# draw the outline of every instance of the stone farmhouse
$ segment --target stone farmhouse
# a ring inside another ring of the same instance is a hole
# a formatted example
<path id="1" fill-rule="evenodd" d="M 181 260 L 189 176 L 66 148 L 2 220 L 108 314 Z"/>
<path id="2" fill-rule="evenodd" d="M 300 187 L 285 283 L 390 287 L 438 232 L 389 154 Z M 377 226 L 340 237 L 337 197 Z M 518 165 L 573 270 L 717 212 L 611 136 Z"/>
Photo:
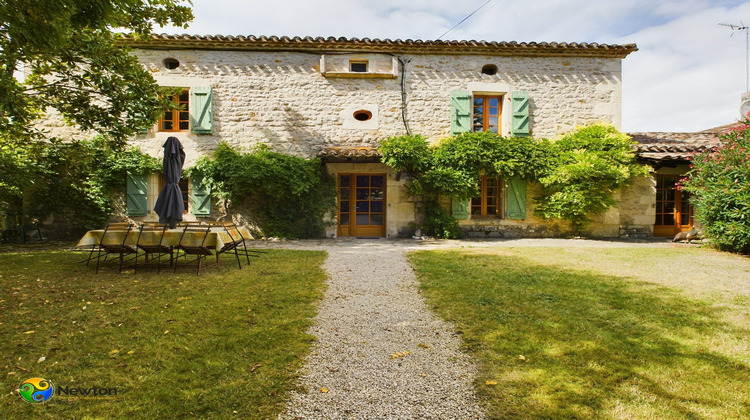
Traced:
<path id="1" fill-rule="evenodd" d="M 157 125 L 132 140 L 132 144 L 157 157 L 167 136 L 177 136 L 185 147 L 188 168 L 203 155 L 212 153 L 220 142 L 246 149 L 266 143 L 276 151 L 320 159 L 338 184 L 338 210 L 327 236 L 395 237 L 409 234 L 409 223 L 415 221 L 415 203 L 405 194 L 404 178 L 382 163 L 376 149 L 382 139 L 412 132 L 436 141 L 464 131 L 489 130 L 503 135 L 543 137 L 553 139 L 586 123 L 605 122 L 621 127 L 622 59 L 638 49 L 634 44 L 616 45 L 577 43 L 522 43 L 510 42 L 385 40 L 330 38 L 156 35 L 145 41 L 128 41 L 145 67 L 149 69 L 160 85 L 183 89 L 174 99 L 184 106 L 182 111 L 167 112 Z M 654 174 L 619 192 L 619 205 L 598 219 L 586 234 L 601 237 L 629 237 L 668 236 L 691 227 L 692 217 L 687 201 L 674 186 L 686 167 L 687 155 L 711 142 L 709 132 L 704 143 L 666 138 L 664 133 L 638 134 L 641 158 L 655 166 Z M 470 237 L 552 236 L 570 233 L 569 224 L 535 218 L 533 199 L 539 188 L 532 180 L 482 180 L 481 195 L 465 203 L 445 201 Z M 156 174 L 146 177 L 135 176 L 128 179 L 127 208 L 129 217 L 152 219 L 161 176 Z M 188 217 L 221 217 L 219 208 L 199 181 L 183 180 Z"/>

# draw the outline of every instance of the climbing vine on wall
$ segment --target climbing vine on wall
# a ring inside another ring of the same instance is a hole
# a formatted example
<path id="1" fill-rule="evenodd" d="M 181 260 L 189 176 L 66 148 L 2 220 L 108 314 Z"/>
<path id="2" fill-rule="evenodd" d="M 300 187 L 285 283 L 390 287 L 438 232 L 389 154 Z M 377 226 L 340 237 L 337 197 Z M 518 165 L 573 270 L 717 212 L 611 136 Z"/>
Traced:
<path id="1" fill-rule="evenodd" d="M 379 149 L 385 164 L 408 175 L 407 190 L 410 195 L 422 197 L 425 234 L 441 237 L 456 237 L 460 232 L 456 221 L 446 216 L 447 210 L 440 211 L 435 205 L 441 196 L 466 199 L 479 194 L 478 186 L 481 173 L 488 176 L 520 177 L 541 182 L 544 194 L 537 198 L 537 214 L 544 218 L 558 218 L 572 221 L 577 228 L 584 227 L 594 216 L 602 213 L 615 204 L 614 192 L 634 178 L 649 173 L 646 166 L 636 163 L 633 143 L 627 135 L 620 133 L 611 125 L 595 124 L 579 128 L 556 142 L 528 137 L 504 137 L 488 132 L 460 134 L 431 145 L 423 137 L 416 135 L 389 138 L 382 143 Z"/>
<path id="2" fill-rule="evenodd" d="M 54 139 L 47 142 L 37 142 L 25 148 L 23 154 L 10 154 L 7 149 L 0 149 L 0 160 L 3 164 L 0 170 L 0 210 L 23 215 L 23 223 L 36 225 L 44 222 L 52 215 L 65 221 L 69 230 L 68 234 L 57 232 L 60 237 L 74 237 L 87 229 L 101 227 L 114 212 L 113 196 L 121 196 L 125 188 L 126 173 L 153 173 L 161 170 L 161 161 L 145 154 L 137 148 L 110 149 L 106 138 L 99 136 L 88 140 L 65 142 Z"/>
<path id="3" fill-rule="evenodd" d="M 229 206 L 239 203 L 247 204 L 251 208 L 254 222 L 262 229 L 262 233 L 267 236 L 294 237 L 302 238 L 321 236 L 326 226 L 326 216 L 335 209 L 336 190 L 334 182 L 326 174 L 319 159 L 307 159 L 272 151 L 268 146 L 262 145 L 247 153 L 236 150 L 225 143 L 221 143 L 213 155 L 202 159 L 188 171 L 191 176 L 201 176 L 211 189 L 213 195 L 225 199 Z"/>

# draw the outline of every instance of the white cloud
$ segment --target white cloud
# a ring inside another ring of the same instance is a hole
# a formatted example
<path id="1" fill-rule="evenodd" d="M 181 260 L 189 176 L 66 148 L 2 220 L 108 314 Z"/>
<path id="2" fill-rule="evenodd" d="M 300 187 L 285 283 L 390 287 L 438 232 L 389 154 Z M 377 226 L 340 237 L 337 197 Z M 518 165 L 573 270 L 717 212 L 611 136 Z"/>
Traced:
<path id="1" fill-rule="evenodd" d="M 721 22 L 738 23 L 741 19 L 750 24 L 750 3 L 733 0 L 598 0 L 528 0 L 524 1 L 494 0 L 443 39 L 479 39 L 501 41 L 551 41 L 564 42 L 637 43 L 640 49 L 623 61 L 623 131 L 694 131 L 728 123 L 737 119 L 740 93 L 745 89 L 744 51 L 744 33 L 730 38 L 731 30 L 717 25 Z M 361 0 L 194 0 L 195 21 L 187 31 L 196 34 L 362 37 L 400 39 L 435 39 L 487 0 L 458 2 L 446 0 L 382 0 L 377 2 Z M 183 29 L 166 29 L 169 33 L 187 32 Z"/>

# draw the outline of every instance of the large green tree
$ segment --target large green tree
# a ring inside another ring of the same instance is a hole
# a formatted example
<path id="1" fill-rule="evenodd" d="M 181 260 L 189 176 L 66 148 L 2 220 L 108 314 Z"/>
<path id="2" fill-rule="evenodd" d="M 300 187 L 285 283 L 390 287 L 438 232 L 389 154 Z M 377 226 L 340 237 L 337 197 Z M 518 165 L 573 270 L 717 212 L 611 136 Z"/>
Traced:
<path id="1" fill-rule="evenodd" d="M 122 43 L 122 32 L 131 37 L 148 37 L 155 26 L 175 25 L 184 27 L 193 18 L 189 0 L 0 0 L 0 211 L 10 208 L 17 210 L 29 206 L 24 198 L 29 192 L 54 189 L 46 180 L 62 179 L 81 184 L 87 180 L 85 173 L 80 180 L 68 173 L 59 173 L 76 166 L 53 164 L 49 156 L 58 154 L 59 143 L 40 128 L 39 120 L 49 113 L 55 113 L 69 125 L 103 134 L 99 147 L 119 153 L 128 137 L 155 122 L 168 101 L 151 75 Z M 56 203 L 46 203 L 52 209 Z"/>
<path id="2" fill-rule="evenodd" d="M 21 144 L 44 138 L 44 133 L 35 128 L 35 122 L 50 109 L 55 109 L 69 124 L 106 134 L 114 145 L 123 145 L 127 136 L 153 123 L 163 105 L 159 90 L 153 78 L 126 48 L 118 45 L 116 31 L 125 32 L 137 37 L 149 35 L 155 25 L 185 26 L 193 18 L 189 1 L 179 0 L 0 0 L 0 142 Z"/>

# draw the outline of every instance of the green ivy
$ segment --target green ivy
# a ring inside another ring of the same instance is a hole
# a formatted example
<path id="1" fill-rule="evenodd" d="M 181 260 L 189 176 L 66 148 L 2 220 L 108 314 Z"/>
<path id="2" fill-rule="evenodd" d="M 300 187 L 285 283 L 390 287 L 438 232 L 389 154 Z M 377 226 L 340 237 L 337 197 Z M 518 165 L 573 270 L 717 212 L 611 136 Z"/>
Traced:
<path id="1" fill-rule="evenodd" d="M 246 203 L 251 206 L 256 223 L 266 236 L 292 237 L 318 237 L 323 234 L 326 226 L 326 216 L 335 209 L 336 190 L 335 184 L 326 174 L 319 159 L 307 159 L 275 152 L 264 145 L 257 147 L 249 153 L 242 153 L 221 142 L 213 156 L 204 157 L 193 167 L 188 170 L 189 176 L 202 176 L 204 180 L 211 188 L 213 195 L 226 199 L 230 203 Z"/>
<path id="2" fill-rule="evenodd" d="M 636 164 L 634 144 L 627 135 L 620 133 L 612 125 L 594 124 L 578 129 L 555 142 L 527 137 L 504 137 L 490 132 L 464 133 L 443 140 L 434 145 L 429 145 L 426 139 L 418 135 L 395 137 L 384 140 L 379 149 L 384 163 L 398 171 L 404 171 L 409 177 L 406 187 L 409 195 L 422 197 L 421 213 L 424 219 L 422 227 L 437 237 L 457 237 L 460 232 L 456 220 L 448 221 L 446 217 L 447 211 L 437 211 L 440 196 L 466 199 L 477 195 L 480 174 L 492 177 L 500 175 L 507 177 L 515 176 L 539 181 L 543 187 L 543 195 L 537 198 L 537 214 L 544 218 L 558 218 L 572 221 L 577 228 L 584 227 L 593 216 L 604 213 L 610 206 L 616 205 L 613 193 L 635 177 L 648 174 L 647 166 Z"/>
<path id="3" fill-rule="evenodd" d="M 635 142 L 626 134 L 619 132 L 614 126 L 606 124 L 592 124 L 577 129 L 553 143 L 553 153 L 550 159 L 547 172 L 537 179 L 543 187 L 543 195 L 535 198 L 537 205 L 535 212 L 545 219 L 556 218 L 571 221 L 576 231 L 585 228 L 591 221 L 592 217 L 603 214 L 611 207 L 617 205 L 614 195 L 617 190 L 628 184 L 636 177 L 649 175 L 649 167 L 635 162 Z"/>
<path id="4" fill-rule="evenodd" d="M 107 147 L 108 139 L 97 137 L 90 140 L 64 142 L 56 139 L 46 142 L 35 142 L 23 148 L 0 149 L 0 160 L 4 164 L 0 170 L 0 206 L 3 210 L 23 214 L 25 224 L 41 224 L 52 215 L 67 222 L 69 231 L 57 233 L 62 237 L 74 238 L 87 229 L 101 227 L 114 213 L 113 195 L 121 195 L 125 188 L 126 173 L 153 173 L 161 170 L 161 161 L 145 154 L 136 148 L 114 150 Z"/>

